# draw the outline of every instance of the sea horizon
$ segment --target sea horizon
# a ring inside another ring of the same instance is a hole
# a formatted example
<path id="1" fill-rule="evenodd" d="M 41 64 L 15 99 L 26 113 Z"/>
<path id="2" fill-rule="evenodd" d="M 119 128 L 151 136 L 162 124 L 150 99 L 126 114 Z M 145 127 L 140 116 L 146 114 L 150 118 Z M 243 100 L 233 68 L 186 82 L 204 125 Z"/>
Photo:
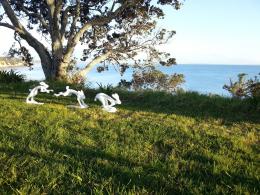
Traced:
<path id="1" fill-rule="evenodd" d="M 211 64 L 178 64 L 169 67 L 157 66 L 156 67 L 163 72 L 167 74 L 184 74 L 186 82 L 181 86 L 184 90 L 189 91 L 196 91 L 203 94 L 215 94 L 224 96 L 228 96 L 230 95 L 227 91 L 223 89 L 223 84 L 229 84 L 230 80 L 235 81 L 237 80 L 237 75 L 241 73 L 246 73 L 248 76 L 245 78 L 252 78 L 260 73 L 260 65 L 251 65 Z M 105 71 L 99 74 L 95 68 L 87 75 L 87 84 L 94 88 L 99 86 L 97 83 L 104 85 L 111 85 L 116 86 L 121 79 L 130 80 L 133 72 L 131 68 L 127 70 L 122 77 L 113 67 L 109 67 L 109 71 Z M 33 70 L 31 70 L 27 67 L 16 67 L 14 68 L 10 67 L 0 68 L 7 70 L 14 69 L 14 70 L 26 75 L 26 80 L 44 80 L 45 78 L 40 64 L 33 66 Z M 78 66 L 82 66 L 81 62 Z"/>

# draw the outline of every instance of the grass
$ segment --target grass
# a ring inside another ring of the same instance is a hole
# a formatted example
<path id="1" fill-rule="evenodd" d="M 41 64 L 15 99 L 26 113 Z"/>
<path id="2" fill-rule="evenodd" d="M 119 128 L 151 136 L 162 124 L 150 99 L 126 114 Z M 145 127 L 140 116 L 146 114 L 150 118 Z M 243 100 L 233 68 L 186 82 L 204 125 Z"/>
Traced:
<path id="1" fill-rule="evenodd" d="M 118 91 L 123 104 L 117 106 L 118 112 L 114 114 L 105 113 L 101 109 L 99 104 L 92 101 L 97 91 L 88 89 L 85 93 L 87 98 L 85 102 L 91 106 L 87 109 L 73 109 L 65 106 L 76 102 L 75 97 L 54 97 L 49 94 L 41 94 L 37 96 L 39 101 L 45 102 L 45 105 L 27 105 L 25 99 L 29 89 L 34 83 L 24 83 L 20 84 L 0 84 L 0 194 L 232 194 L 260 194 L 259 149 L 260 113 L 259 104 L 250 101 L 225 98 L 217 96 L 208 96 L 190 92 L 173 96 L 166 93 Z M 56 84 L 49 84 L 57 91 L 66 89 L 63 85 Z"/>

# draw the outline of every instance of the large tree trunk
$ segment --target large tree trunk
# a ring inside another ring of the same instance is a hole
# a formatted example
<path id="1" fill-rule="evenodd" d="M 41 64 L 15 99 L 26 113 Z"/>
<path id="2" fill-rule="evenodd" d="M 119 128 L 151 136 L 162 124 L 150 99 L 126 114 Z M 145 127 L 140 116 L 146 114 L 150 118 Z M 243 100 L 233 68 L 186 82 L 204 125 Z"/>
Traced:
<path id="1" fill-rule="evenodd" d="M 65 81 L 69 81 L 67 70 L 67 66 L 69 65 L 62 63 L 64 62 L 58 63 L 55 59 L 51 59 L 41 58 L 41 63 L 42 67 L 46 80 L 50 80 Z"/>
<path id="2" fill-rule="evenodd" d="M 22 39 L 26 40 L 26 41 L 31 47 L 35 49 L 38 54 L 40 58 L 43 71 L 47 80 L 52 80 L 56 78 L 56 68 L 58 67 L 53 64 L 53 60 L 47 48 L 39 41 L 28 32 L 20 22 L 17 18 L 8 1 L 6 0 L 2 0 L 0 1 L 4 9 L 12 24 L 12 29 L 16 31 Z"/>
<path id="3" fill-rule="evenodd" d="M 68 69 L 68 63 L 60 62 L 62 63 L 57 64 L 56 67 L 56 73 L 55 77 L 56 75 L 56 80 L 58 80 L 69 81 L 67 67 Z"/>
<path id="4" fill-rule="evenodd" d="M 55 74 L 53 72 L 51 66 L 52 68 L 52 63 L 51 59 L 45 58 L 44 58 L 40 56 L 41 64 L 46 80 L 54 80 L 55 78 Z"/>
<path id="5" fill-rule="evenodd" d="M 23 25 L 18 19 L 8 0 L 0 0 L 2 6 L 11 22 L 11 24 L 5 23 L 1 23 L 0 25 L 12 29 L 18 33 L 20 37 L 26 41 L 31 47 L 35 49 L 40 58 L 43 71 L 47 80 L 62 80 L 69 81 L 70 77 L 68 73 L 68 67 L 71 61 L 72 56 L 76 46 L 82 37 L 84 33 L 88 30 L 94 25 L 101 25 L 113 20 L 118 13 L 124 10 L 124 7 L 119 8 L 108 16 L 88 22 L 82 26 L 78 31 L 76 25 L 80 15 L 80 2 L 81 1 L 77 0 L 77 12 L 72 21 L 70 30 L 71 30 L 68 40 L 66 50 L 63 46 L 63 41 L 65 34 L 67 22 L 66 20 L 62 22 L 62 26 L 60 28 L 59 21 L 61 16 L 62 2 L 61 0 L 57 1 L 53 0 L 46 0 L 48 7 L 48 25 L 43 21 L 42 24 L 47 25 L 47 29 L 49 26 L 49 31 L 51 38 L 52 43 L 50 51 L 38 40 L 29 33 Z M 81 76 L 83 79 L 86 75 L 95 65 L 104 60 L 112 53 L 108 52 L 98 57 L 97 57 L 75 76 Z M 39 17 L 43 20 L 45 20 L 40 16 Z M 66 15 L 65 18 L 69 18 Z"/>

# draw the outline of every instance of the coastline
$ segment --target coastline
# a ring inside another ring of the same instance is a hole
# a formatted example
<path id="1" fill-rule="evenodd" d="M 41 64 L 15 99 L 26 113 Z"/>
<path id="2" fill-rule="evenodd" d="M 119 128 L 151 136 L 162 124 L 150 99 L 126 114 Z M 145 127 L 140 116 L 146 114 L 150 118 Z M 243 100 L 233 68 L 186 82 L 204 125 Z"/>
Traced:
<path id="1" fill-rule="evenodd" d="M 26 66 L 22 64 L 23 65 L 6 65 L 4 66 L 0 65 L 0 70 L 11 69 L 21 68 L 26 67 Z"/>
<path id="2" fill-rule="evenodd" d="M 4 65 L 0 64 L 0 69 L 11 68 L 18 68 L 25 67 L 25 65 L 23 64 L 7 65 Z"/>
<path id="3" fill-rule="evenodd" d="M 6 68 L 19 67 L 23 67 L 25 64 L 23 60 L 22 62 L 22 59 L 10 57 L 0 57 L 0 68 Z"/>
<path id="4" fill-rule="evenodd" d="M 186 82 L 182 86 L 185 90 L 190 91 L 197 91 L 204 94 L 212 93 L 220 95 L 228 95 L 228 92 L 223 89 L 223 85 L 230 82 L 230 77 L 234 82 L 237 78 L 237 75 L 241 73 L 246 73 L 248 78 L 254 78 L 260 71 L 260 66 L 251 66 L 243 65 L 245 66 L 237 65 L 200 65 L 178 65 L 180 66 L 164 67 L 160 70 L 168 74 L 172 74 L 177 73 L 184 74 Z M 94 87 L 99 86 L 95 83 L 101 83 L 104 85 L 113 84 L 115 87 L 122 78 L 128 81 L 132 79 L 132 69 L 128 69 L 122 77 L 118 73 L 118 72 L 111 67 L 108 72 L 98 73 L 95 68 L 89 73 L 87 80 L 92 83 Z M 31 71 L 28 66 L 18 67 L 11 66 L 13 67 L 0 68 L 0 70 L 7 70 L 14 69 L 22 74 L 26 75 L 28 80 L 40 80 L 45 79 L 45 77 L 40 64 L 36 63 Z"/>

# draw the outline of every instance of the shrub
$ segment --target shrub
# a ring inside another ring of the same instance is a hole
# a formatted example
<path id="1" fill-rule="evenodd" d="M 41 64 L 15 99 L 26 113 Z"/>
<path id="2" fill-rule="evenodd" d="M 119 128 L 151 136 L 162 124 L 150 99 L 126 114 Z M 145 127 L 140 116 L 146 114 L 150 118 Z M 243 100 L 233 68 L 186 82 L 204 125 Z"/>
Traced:
<path id="1" fill-rule="evenodd" d="M 225 85 L 222 87 L 230 93 L 231 93 L 232 97 L 241 98 L 249 97 L 254 98 L 259 98 L 260 96 L 260 83 L 259 76 L 255 76 L 253 79 L 246 80 L 245 78 L 247 74 L 241 73 L 242 74 L 238 74 L 238 81 L 233 82 L 230 78 L 230 83 L 229 85 Z M 259 75 L 260 75 L 260 73 L 258 74 Z"/>
<path id="2" fill-rule="evenodd" d="M 103 85 L 101 84 L 103 83 L 97 83 L 98 87 L 98 91 L 102 91 L 100 92 L 111 94 L 112 93 L 114 88 L 111 84 Z"/>
<path id="3" fill-rule="evenodd" d="M 255 98 L 260 98 L 260 78 L 257 76 L 256 76 L 252 79 L 250 79 L 247 81 L 248 89 L 249 96 Z M 260 76 L 260 72 L 258 75 Z"/>
<path id="4" fill-rule="evenodd" d="M 148 89 L 159 91 L 176 92 L 181 84 L 185 82 L 183 74 L 176 74 L 176 73 L 172 75 L 165 74 L 162 72 L 158 70 L 141 70 L 143 71 L 138 71 L 133 73 L 133 79 L 129 82 L 123 80 L 119 83 L 119 87 L 121 87 L 132 88 L 133 90 Z"/>
<path id="5" fill-rule="evenodd" d="M 19 73 L 14 71 L 15 70 L 10 69 L 12 70 L 8 71 L 4 70 L 0 71 L 0 82 L 3 83 L 16 83 L 25 81 L 25 75 Z"/>
<path id="6" fill-rule="evenodd" d="M 120 79 L 122 80 L 118 83 L 118 87 L 121 88 L 126 89 L 130 89 L 132 85 L 132 82 L 130 81 L 124 80 L 126 79 Z"/>

